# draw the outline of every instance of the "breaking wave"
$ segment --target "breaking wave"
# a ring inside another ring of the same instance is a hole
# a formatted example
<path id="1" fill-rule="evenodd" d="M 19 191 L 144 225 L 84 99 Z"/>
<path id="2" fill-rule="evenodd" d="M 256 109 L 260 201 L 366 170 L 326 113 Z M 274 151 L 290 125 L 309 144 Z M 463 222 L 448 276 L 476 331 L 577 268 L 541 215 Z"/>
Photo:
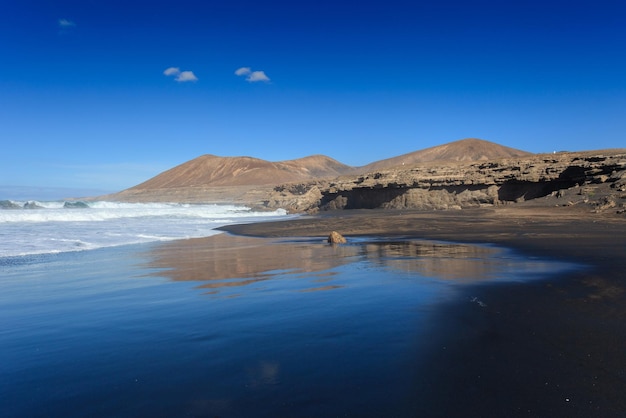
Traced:
<path id="1" fill-rule="evenodd" d="M 210 204 L 145 203 L 126 203 L 99 201 L 93 202 L 31 202 L 4 201 L 3 207 L 0 211 L 0 257 L 90 250 L 105 247 L 215 235 L 215 228 L 231 223 L 247 223 L 286 217 L 288 213 L 281 209 L 272 212 L 256 211 L 246 206 Z"/>

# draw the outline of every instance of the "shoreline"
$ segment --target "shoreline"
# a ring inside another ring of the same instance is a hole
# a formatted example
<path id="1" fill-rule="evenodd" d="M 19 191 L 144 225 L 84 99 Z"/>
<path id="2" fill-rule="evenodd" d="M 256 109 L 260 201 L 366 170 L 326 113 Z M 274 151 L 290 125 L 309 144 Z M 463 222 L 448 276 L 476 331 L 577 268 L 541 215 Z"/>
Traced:
<path id="1" fill-rule="evenodd" d="M 465 289 L 463 298 L 443 306 L 432 322 L 433 349 L 426 364 L 434 399 L 454 399 L 453 403 L 436 401 L 420 410 L 420 414 L 445 416 L 465 409 L 468 415 L 497 416 L 620 416 L 626 413 L 626 357 L 622 354 L 626 343 L 626 288 L 623 275 L 626 267 L 626 220 L 621 216 L 608 216 L 561 208 L 532 207 L 518 208 L 505 207 L 443 212 L 364 210 L 335 212 L 289 220 L 225 226 L 217 229 L 238 236 L 274 238 L 283 237 L 325 237 L 334 229 L 347 238 L 365 236 L 410 238 L 506 246 L 529 257 L 546 257 L 590 266 L 540 280 L 521 283 L 488 283 L 473 285 Z M 479 309 L 465 300 L 471 295 L 485 302 L 488 309 Z"/>
<path id="2" fill-rule="evenodd" d="M 335 230 L 348 238 L 352 236 L 362 236 L 401 237 L 471 243 L 499 244 L 533 254 L 548 255 L 562 259 L 586 260 L 592 262 L 607 258 L 616 261 L 625 254 L 626 236 L 626 219 L 622 216 L 607 216 L 572 210 L 568 208 L 504 208 L 466 209 L 454 211 L 389 210 L 377 209 L 348 210 L 328 212 L 316 215 L 305 215 L 292 219 L 227 225 L 216 228 L 217 230 L 235 235 L 268 238 L 302 237 L 327 237 L 330 232 Z M 583 240 L 594 245 L 582 245 Z"/>

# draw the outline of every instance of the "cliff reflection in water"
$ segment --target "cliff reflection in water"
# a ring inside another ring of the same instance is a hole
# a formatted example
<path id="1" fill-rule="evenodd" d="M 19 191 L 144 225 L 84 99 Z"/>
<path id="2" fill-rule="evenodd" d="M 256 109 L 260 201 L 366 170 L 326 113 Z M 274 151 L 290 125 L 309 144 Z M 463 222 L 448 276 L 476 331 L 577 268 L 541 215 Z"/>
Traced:
<path id="1" fill-rule="evenodd" d="M 416 240 L 391 240 L 353 239 L 344 245 L 328 245 L 320 238 L 294 240 L 240 237 L 225 235 L 217 235 L 206 238 L 184 240 L 161 244 L 150 251 L 150 267 L 158 270 L 154 273 L 177 281 L 197 281 L 202 283 L 199 287 L 209 289 L 216 293 L 218 289 L 252 285 L 276 278 L 301 279 L 290 285 L 290 289 L 298 291 L 326 290 L 343 287 L 346 283 L 333 283 L 339 273 L 335 268 L 352 263 L 365 263 L 365 267 L 389 269 L 398 273 L 414 275 L 415 279 L 426 278 L 468 283 L 496 278 L 511 271 L 542 270 L 539 261 L 531 262 L 523 259 L 506 256 L 506 251 L 497 247 Z"/>
<path id="2" fill-rule="evenodd" d="M 376 263 L 398 271 L 416 273 L 422 276 L 432 278 L 470 282 L 491 279 L 501 270 L 503 260 L 495 257 L 502 251 L 492 247 L 452 243 L 424 241 L 388 241 L 364 243 L 364 254 L 372 263 Z"/>
<path id="3" fill-rule="evenodd" d="M 306 273 L 309 285 L 299 289 L 311 291 L 322 285 L 324 291 L 329 287 L 325 285 L 334 275 L 331 269 L 354 261 L 359 254 L 359 248 L 351 245 L 333 246 L 324 243 L 321 238 L 287 242 L 274 239 L 231 236 L 221 234 L 205 238 L 184 240 L 167 243 L 157 246 L 150 254 L 152 261 L 148 267 L 160 269 L 156 274 L 178 281 L 203 281 L 200 287 L 209 289 L 242 286 L 263 282 L 281 275 L 292 277 Z"/>

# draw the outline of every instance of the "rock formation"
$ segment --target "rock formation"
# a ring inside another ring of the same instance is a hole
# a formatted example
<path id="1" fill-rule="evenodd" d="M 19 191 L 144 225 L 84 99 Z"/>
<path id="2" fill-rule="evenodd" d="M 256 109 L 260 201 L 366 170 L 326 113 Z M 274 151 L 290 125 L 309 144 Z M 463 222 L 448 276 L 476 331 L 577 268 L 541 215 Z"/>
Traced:
<path id="1" fill-rule="evenodd" d="M 339 233 L 336 231 L 332 231 L 329 235 L 328 240 L 327 238 L 328 243 L 333 244 L 342 244 L 347 242 L 347 241 L 344 236 L 343 236 Z"/>
<path id="2" fill-rule="evenodd" d="M 265 202 L 268 207 L 283 207 L 295 212 L 346 209 L 435 209 L 440 210 L 517 203 L 544 197 L 565 197 L 564 190 L 579 197 L 578 202 L 588 203 L 593 199 L 594 190 L 604 190 L 607 200 L 622 204 L 626 199 L 626 150 L 610 150 L 593 152 L 533 155 L 514 159 L 504 159 L 470 163 L 424 164 L 411 167 L 376 171 L 363 175 L 340 177 L 332 180 L 285 184 L 276 187 Z M 594 202 L 604 209 L 609 208 L 610 203 Z"/>

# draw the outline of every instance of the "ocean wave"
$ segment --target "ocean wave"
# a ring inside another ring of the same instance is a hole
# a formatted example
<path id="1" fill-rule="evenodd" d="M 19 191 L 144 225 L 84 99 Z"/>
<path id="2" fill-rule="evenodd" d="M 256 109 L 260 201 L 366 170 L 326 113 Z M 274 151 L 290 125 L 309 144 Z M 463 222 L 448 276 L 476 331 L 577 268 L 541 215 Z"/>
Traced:
<path id="1" fill-rule="evenodd" d="M 232 223 L 243 223 L 256 222 L 284 217 L 288 214 L 282 209 L 271 212 L 255 211 L 248 207 L 233 205 L 209 205 L 145 203 L 89 202 L 89 207 L 71 208 L 64 207 L 64 202 L 46 202 L 47 207 L 38 209 L 0 210 L 0 257 L 92 250 L 98 248 L 208 236 L 216 233 L 215 228 Z"/>
<path id="2" fill-rule="evenodd" d="M 216 218 L 261 217 L 286 215 L 286 211 L 279 209 L 272 212 L 254 211 L 250 208 L 245 206 L 212 204 L 208 205 L 194 204 L 140 203 L 125 203 L 100 201 L 87 203 L 85 207 L 79 206 L 70 207 L 66 202 L 44 202 L 31 201 L 27 202 L 12 202 L 23 209 L 0 210 L 0 223 L 10 223 L 29 222 L 33 223 L 46 222 L 93 222 L 125 218 L 135 218 L 158 217 L 170 218 L 174 217 L 185 218 L 203 218 L 207 219 Z M 27 204 L 38 209 L 26 209 Z"/>

